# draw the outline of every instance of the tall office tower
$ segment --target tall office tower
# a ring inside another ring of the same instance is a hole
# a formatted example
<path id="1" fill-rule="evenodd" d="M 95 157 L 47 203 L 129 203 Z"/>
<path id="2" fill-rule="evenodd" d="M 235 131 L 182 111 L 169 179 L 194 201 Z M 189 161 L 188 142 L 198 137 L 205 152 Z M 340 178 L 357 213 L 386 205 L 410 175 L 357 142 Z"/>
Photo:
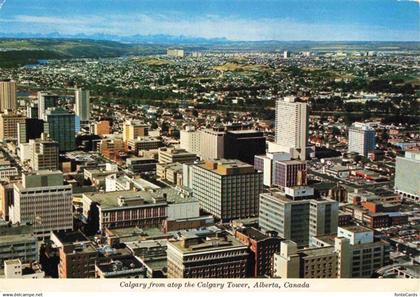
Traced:
<path id="1" fill-rule="evenodd" d="M 184 149 L 189 152 L 191 153 L 198 154 L 200 153 L 200 132 L 195 130 L 195 126 L 186 126 L 185 129 L 180 131 L 180 148 Z"/>
<path id="2" fill-rule="evenodd" d="M 278 232 L 279 236 L 285 239 L 292 240 L 298 244 L 298 246 L 306 246 L 309 242 L 309 223 L 310 211 L 309 200 L 294 200 L 287 198 L 285 194 L 280 192 L 275 192 L 271 193 L 264 193 L 260 195 L 259 220 L 259 225 L 262 231 L 273 231 Z"/>
<path id="3" fill-rule="evenodd" d="M 71 151 L 76 149 L 75 126 L 75 115 L 62 108 L 48 108 L 44 116 L 44 133 L 48 134 L 50 138 L 58 142 L 59 146 L 60 152 Z"/>
<path id="4" fill-rule="evenodd" d="M 367 157 L 369 152 L 375 149 L 376 144 L 375 137 L 375 130 L 367 124 L 355 122 L 349 129 L 348 144 L 348 152 L 356 152 L 361 155 Z"/>
<path id="5" fill-rule="evenodd" d="M 395 185 L 395 191 L 407 198 L 411 199 L 418 202 L 420 199 L 420 148 L 414 148 L 413 149 L 407 150 L 404 157 L 397 157 L 396 160 Z"/>
<path id="6" fill-rule="evenodd" d="M 276 101 L 275 138 L 276 143 L 288 152 L 292 152 L 292 157 L 304 160 L 306 159 L 306 151 L 308 135 L 308 115 L 307 104 L 302 102 L 296 102 L 295 97 L 289 96 L 281 100 Z"/>
<path id="7" fill-rule="evenodd" d="M 57 107 L 58 105 L 58 96 L 54 94 L 47 92 L 38 92 L 37 97 L 38 95 L 38 119 L 44 120 L 46 110 L 49 108 Z"/>
<path id="8" fill-rule="evenodd" d="M 32 147 L 31 152 L 32 150 L 32 169 L 36 171 L 45 170 L 59 170 L 59 146 L 57 142 L 49 138 L 48 135 L 42 134 L 41 138 L 29 141 L 29 143 Z"/>
<path id="9" fill-rule="evenodd" d="M 262 173 L 255 170 L 252 165 L 247 164 L 238 160 L 228 160 L 223 159 L 219 160 L 208 160 L 201 164 L 197 164 L 192 166 L 191 186 L 194 197 L 199 200 L 201 208 L 218 218 L 225 221 L 233 219 L 242 218 L 254 217 L 258 216 L 259 195 L 263 189 L 263 178 Z"/>
<path id="10" fill-rule="evenodd" d="M 80 88 L 75 91 L 75 114 L 80 117 L 80 122 L 85 122 L 90 120 L 90 92 L 87 90 L 83 90 Z"/>
<path id="11" fill-rule="evenodd" d="M 4 113 L 0 114 L 0 141 L 11 140 L 17 140 L 18 138 L 18 129 L 17 124 L 20 123 L 24 124 L 25 122 L 25 116 L 21 115 L 19 115 L 9 110 L 5 110 Z"/>
<path id="12" fill-rule="evenodd" d="M 5 81 L 0 81 L 0 112 L 4 112 L 5 110 L 9 110 L 16 111 L 17 107 L 16 90 L 16 82 L 12 80 L 7 80 Z"/>
<path id="13" fill-rule="evenodd" d="M 373 276 L 376 270 L 390 263 L 390 243 L 380 240 L 376 240 L 374 237 L 374 231 L 362 226 L 347 226 L 345 227 L 338 227 L 337 238 L 336 236 L 334 244 L 338 257 L 338 278 L 369 278 Z M 324 246 L 328 245 L 328 242 L 321 242 Z"/>
<path id="14" fill-rule="evenodd" d="M 288 51 L 284 51 L 283 54 L 283 58 L 286 59 L 290 57 L 290 53 Z"/>
<path id="15" fill-rule="evenodd" d="M 167 241 L 167 248 L 168 270 L 168 278 L 246 278 L 248 267 L 248 247 L 228 233 L 216 234 L 212 234 L 203 231 L 204 236 L 199 234 L 187 234 L 176 241 Z"/>
<path id="16" fill-rule="evenodd" d="M 333 200 L 327 199 L 322 199 L 316 200 L 312 199 L 310 202 L 309 230 L 309 239 L 311 244 L 314 237 L 319 236 L 324 236 L 338 233 L 337 232 L 338 223 L 339 203 Z"/>
<path id="17" fill-rule="evenodd" d="M 128 141 L 133 140 L 139 137 L 146 136 L 148 135 L 148 127 L 147 125 L 136 120 L 128 120 L 130 121 L 126 121 L 123 125 L 123 140 L 126 145 Z"/>
<path id="18" fill-rule="evenodd" d="M 274 164 L 273 180 L 273 184 L 281 187 L 281 188 L 298 186 L 302 186 L 307 184 L 307 176 L 306 161 L 292 160 L 285 160 L 283 161 L 275 161 Z"/>
<path id="19" fill-rule="evenodd" d="M 224 141 L 226 132 L 224 130 L 212 129 L 205 129 L 200 131 L 200 152 L 199 156 L 200 156 L 202 160 L 214 159 L 218 159 L 223 158 L 224 154 Z"/>
<path id="20" fill-rule="evenodd" d="M 36 119 L 38 119 L 38 104 L 36 103 L 30 103 L 32 104 L 28 105 L 26 110 L 27 112 L 27 118 Z"/>
<path id="21" fill-rule="evenodd" d="M 72 203 L 72 185 L 64 185 L 63 179 L 63 175 L 61 171 L 39 171 L 22 175 L 22 183 L 14 183 L 14 204 L 10 215 L 12 222 L 21 224 L 32 223 L 34 228 L 34 232 L 39 236 L 49 236 L 51 231 L 72 230 L 73 226 Z"/>
<path id="22" fill-rule="evenodd" d="M 95 122 L 94 129 L 94 134 L 97 135 L 101 136 L 112 133 L 112 128 L 111 130 L 110 122 L 107 120 L 103 120 L 96 123 Z"/>
<path id="23" fill-rule="evenodd" d="M 290 240 L 281 241 L 281 252 L 274 254 L 273 263 L 274 268 L 273 271 L 273 276 L 279 278 L 337 278 L 338 263 L 337 262 L 337 254 L 334 249 L 334 246 L 319 247 L 298 249 L 298 247 L 296 243 Z"/>
<path id="24" fill-rule="evenodd" d="M 37 118 L 26 118 L 24 123 L 18 123 L 17 126 L 18 140 L 18 144 L 25 143 L 26 143 L 31 139 L 36 139 L 41 137 L 41 135 L 44 131 L 44 121 Z"/>

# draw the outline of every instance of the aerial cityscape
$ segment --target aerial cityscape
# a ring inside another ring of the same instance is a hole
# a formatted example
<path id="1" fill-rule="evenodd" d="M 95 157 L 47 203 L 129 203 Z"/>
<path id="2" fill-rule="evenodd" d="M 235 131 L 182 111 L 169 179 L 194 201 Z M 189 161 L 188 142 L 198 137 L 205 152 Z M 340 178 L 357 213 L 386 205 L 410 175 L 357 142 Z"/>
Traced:
<path id="1" fill-rule="evenodd" d="M 41 0 L 37 10 L 18 1 L 0 1 L 0 279 L 126 278 L 149 279 L 249 278 L 296 279 L 375 278 L 420 279 L 420 59 L 419 2 L 385 0 L 381 12 L 373 12 L 377 1 L 336 7 L 333 0 L 321 0 L 317 5 L 307 0 L 304 9 L 293 1 L 263 1 L 253 14 L 250 10 L 256 0 L 172 1 L 145 1 L 142 13 L 136 1 L 123 1 L 108 18 L 102 14 L 112 7 L 111 1 L 74 1 L 74 17 L 63 9 L 64 2 L 49 8 L 53 1 Z M 310 25 L 304 10 L 319 14 L 320 23 Z M 360 12 L 364 17 L 354 26 L 344 23 Z M 334 18 L 322 13 L 322 7 L 335 7 Z M 290 5 L 288 12 L 278 12 L 280 5 Z M 383 18 L 394 21 L 392 27 Z"/>

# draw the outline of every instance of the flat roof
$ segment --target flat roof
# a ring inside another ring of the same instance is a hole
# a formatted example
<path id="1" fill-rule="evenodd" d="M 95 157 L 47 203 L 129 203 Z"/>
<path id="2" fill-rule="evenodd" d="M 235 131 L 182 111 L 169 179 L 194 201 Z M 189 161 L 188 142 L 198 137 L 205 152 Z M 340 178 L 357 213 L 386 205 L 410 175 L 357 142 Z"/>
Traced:
<path id="1" fill-rule="evenodd" d="M 363 226 L 353 225 L 351 226 L 344 226 L 338 227 L 351 232 L 358 232 L 356 233 L 363 232 L 372 232 L 374 231 L 368 228 Z"/>
<path id="2" fill-rule="evenodd" d="M 131 198 L 139 198 L 144 199 L 144 202 L 150 204 L 154 203 L 153 199 L 161 199 L 166 193 L 167 202 L 172 203 L 180 203 L 195 202 L 197 201 L 189 197 L 182 196 L 182 194 L 177 190 L 169 187 L 158 189 L 152 192 L 150 191 L 131 191 L 133 190 L 126 191 L 104 192 L 93 192 L 83 193 L 84 196 L 95 202 L 100 204 L 102 208 L 111 208 L 120 207 L 118 203 L 118 197 Z"/>
<path id="3" fill-rule="evenodd" d="M 72 244 L 78 242 L 85 242 L 90 240 L 80 231 L 76 231 L 66 232 L 61 231 L 59 232 L 54 232 L 54 234 L 57 238 L 63 245 L 66 244 Z"/>
<path id="4" fill-rule="evenodd" d="M 255 240 L 263 240 L 268 238 L 271 237 L 254 228 L 247 227 L 245 228 L 241 228 L 236 231 L 247 236 Z"/>
<path id="5" fill-rule="evenodd" d="M 195 237 L 183 236 L 181 240 L 175 241 L 169 241 L 168 245 L 171 244 L 183 253 L 190 253 L 206 251 L 210 251 L 224 249 L 228 249 L 236 247 L 246 247 L 241 241 L 237 239 L 233 236 L 229 234 L 226 234 L 226 237 L 209 237 L 193 236 Z M 186 246 L 188 247 L 183 246 L 184 240 L 189 240 L 194 241 Z"/>
<path id="6" fill-rule="evenodd" d="M 315 256 L 322 256 L 331 255 L 334 251 L 334 246 L 328 246 L 324 247 L 321 247 L 311 248 L 300 250 L 297 252 L 300 254 L 308 257 Z"/>

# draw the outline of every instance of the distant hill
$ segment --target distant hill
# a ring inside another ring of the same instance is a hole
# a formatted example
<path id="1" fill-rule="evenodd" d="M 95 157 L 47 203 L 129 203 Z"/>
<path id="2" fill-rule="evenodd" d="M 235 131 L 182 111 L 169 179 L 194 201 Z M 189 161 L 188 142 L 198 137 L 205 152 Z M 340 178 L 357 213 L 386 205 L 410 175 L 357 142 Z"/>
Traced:
<path id="1" fill-rule="evenodd" d="M 35 63 L 41 59 L 59 59 L 82 58 L 93 58 L 116 57 L 130 55 L 143 55 L 163 53 L 166 52 L 166 47 L 155 45 L 149 45 L 127 44 L 111 41 L 101 41 L 81 39 L 80 40 L 72 39 L 0 39 L 0 67 L 9 67 L 18 66 Z"/>

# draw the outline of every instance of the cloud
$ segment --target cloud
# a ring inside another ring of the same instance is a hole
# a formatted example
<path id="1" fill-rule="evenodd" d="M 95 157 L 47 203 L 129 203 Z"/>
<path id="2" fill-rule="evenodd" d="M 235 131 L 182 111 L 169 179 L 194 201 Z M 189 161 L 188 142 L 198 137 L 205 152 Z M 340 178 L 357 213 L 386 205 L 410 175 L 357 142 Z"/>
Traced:
<path id="1" fill-rule="evenodd" d="M 419 4 L 420 4 L 420 0 L 396 0 L 399 2 L 415 2 Z"/>

